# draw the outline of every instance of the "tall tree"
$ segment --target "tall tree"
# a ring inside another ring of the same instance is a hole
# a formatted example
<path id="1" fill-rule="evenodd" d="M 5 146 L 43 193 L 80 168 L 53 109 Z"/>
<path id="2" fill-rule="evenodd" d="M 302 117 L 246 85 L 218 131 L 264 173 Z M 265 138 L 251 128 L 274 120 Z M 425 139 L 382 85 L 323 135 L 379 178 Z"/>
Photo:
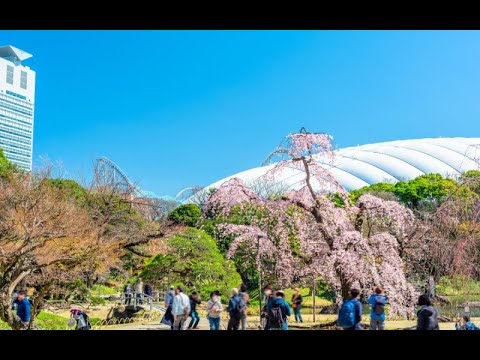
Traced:
<path id="1" fill-rule="evenodd" d="M 375 285 L 382 285 L 391 295 L 390 316 L 410 317 L 414 312 L 416 289 L 406 280 L 403 268 L 404 264 L 399 254 L 399 243 L 405 240 L 405 234 L 414 221 L 411 211 L 400 205 L 368 195 L 360 198 L 355 206 L 349 203 L 346 192 L 330 173 L 315 160 L 318 155 L 334 161 L 334 154 L 330 135 L 302 132 L 289 135 L 288 145 L 278 150 L 290 159 L 278 162 L 266 176 L 271 177 L 289 167 L 304 172 L 304 186 L 286 195 L 288 199 L 266 200 L 244 186 L 240 180 L 232 179 L 220 187 L 208 200 L 204 210 L 206 216 L 229 212 L 241 203 L 252 203 L 265 209 L 266 216 L 252 216 L 248 224 L 218 226 L 219 236 L 234 236 L 235 240 L 230 245 L 230 254 L 250 252 L 257 262 L 260 271 L 269 271 L 277 277 L 281 286 L 287 286 L 296 278 L 319 276 L 344 298 L 352 287 L 359 287 L 366 292 Z M 328 191 L 340 194 L 344 201 L 344 206 L 338 206 L 327 196 L 318 191 Z M 294 205 L 293 215 L 288 218 L 288 209 Z"/>

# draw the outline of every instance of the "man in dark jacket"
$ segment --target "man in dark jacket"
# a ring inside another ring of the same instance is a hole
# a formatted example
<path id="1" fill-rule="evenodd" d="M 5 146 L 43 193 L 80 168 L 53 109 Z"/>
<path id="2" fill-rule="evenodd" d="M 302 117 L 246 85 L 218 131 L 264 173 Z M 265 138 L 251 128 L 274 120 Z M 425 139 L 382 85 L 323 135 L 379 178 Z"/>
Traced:
<path id="1" fill-rule="evenodd" d="M 279 307 L 281 311 L 283 323 L 281 327 L 278 327 L 270 321 L 270 329 L 273 330 L 288 330 L 288 325 L 287 316 L 291 316 L 290 308 L 288 304 L 285 300 L 285 295 L 283 291 L 276 291 L 275 296 L 272 301 L 270 308 L 270 312 L 274 309 Z"/>
<path id="2" fill-rule="evenodd" d="M 295 319 L 296 322 L 301 321 L 299 322 L 303 323 L 303 319 L 300 311 L 302 306 L 303 298 L 300 292 L 299 288 L 295 288 L 295 292 L 292 296 L 292 306 L 294 311 Z"/>
<path id="3" fill-rule="evenodd" d="M 265 322 L 264 326 L 264 330 L 269 330 L 270 326 L 268 318 L 268 314 L 274 298 L 273 293 L 273 289 L 270 285 L 266 285 L 264 288 L 264 298 L 263 302 L 264 304 L 261 315 Z"/>
<path id="4" fill-rule="evenodd" d="M 200 320 L 199 314 L 198 313 L 196 309 L 196 306 L 201 303 L 201 299 L 199 297 L 197 292 L 195 291 L 194 290 L 189 298 L 190 300 L 190 309 L 191 307 L 190 314 L 191 320 L 188 326 L 188 329 L 198 329 L 198 324 Z"/>
<path id="5" fill-rule="evenodd" d="M 432 305 L 430 299 L 428 295 L 421 295 L 418 301 L 418 305 L 422 307 L 420 309 L 417 313 L 417 330 L 439 330 L 437 315 L 437 311 Z"/>
<path id="6" fill-rule="evenodd" d="M 360 290 L 356 289 L 351 289 L 350 293 L 351 295 L 351 299 L 350 301 L 354 304 L 355 312 L 355 325 L 349 328 L 345 329 L 346 330 L 362 330 L 361 322 L 362 318 L 362 304 L 360 300 Z"/>
<path id="7" fill-rule="evenodd" d="M 26 329 L 28 327 L 30 320 L 30 313 L 31 305 L 29 301 L 26 296 L 26 291 L 22 290 L 21 289 L 18 293 L 16 301 L 17 307 L 17 315 L 20 319 Z"/>
<path id="8" fill-rule="evenodd" d="M 239 296 L 239 292 L 237 288 L 232 288 L 232 296 L 230 299 L 229 304 L 227 308 L 230 318 L 226 328 L 229 330 L 239 330 L 240 323 L 244 308 L 240 312 L 238 305 L 242 303 L 245 304 L 244 299 Z"/>
<path id="9" fill-rule="evenodd" d="M 144 293 L 149 296 L 152 297 L 153 295 L 153 289 L 152 285 L 147 283 L 146 285 L 145 283 L 144 289 Z"/>

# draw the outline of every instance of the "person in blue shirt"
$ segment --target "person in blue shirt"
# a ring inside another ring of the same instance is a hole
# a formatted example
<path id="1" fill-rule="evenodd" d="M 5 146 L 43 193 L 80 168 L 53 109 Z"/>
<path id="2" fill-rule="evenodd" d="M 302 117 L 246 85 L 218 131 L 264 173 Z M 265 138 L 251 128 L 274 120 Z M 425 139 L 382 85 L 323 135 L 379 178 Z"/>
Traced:
<path id="1" fill-rule="evenodd" d="M 16 301 L 17 307 L 17 316 L 19 317 L 25 328 L 27 328 L 29 324 L 30 320 L 30 313 L 31 305 L 29 301 L 26 296 L 26 291 L 22 290 L 21 289 L 18 293 Z"/>
<path id="2" fill-rule="evenodd" d="M 385 306 L 387 302 L 387 298 L 384 294 L 383 288 L 376 287 L 373 294 L 369 297 L 368 302 L 371 306 L 370 323 L 370 330 L 385 330 Z"/>
<path id="3" fill-rule="evenodd" d="M 351 289 L 350 293 L 351 297 L 350 301 L 352 301 L 354 305 L 355 309 L 355 325 L 349 328 L 344 329 L 346 330 L 362 330 L 361 322 L 362 316 L 362 304 L 360 300 L 360 290 L 356 289 Z"/>
<path id="4" fill-rule="evenodd" d="M 464 316 L 463 319 L 463 323 L 461 326 L 458 321 L 457 323 L 456 321 L 455 326 L 456 330 L 480 330 L 472 321 L 471 323 L 469 316 Z"/>

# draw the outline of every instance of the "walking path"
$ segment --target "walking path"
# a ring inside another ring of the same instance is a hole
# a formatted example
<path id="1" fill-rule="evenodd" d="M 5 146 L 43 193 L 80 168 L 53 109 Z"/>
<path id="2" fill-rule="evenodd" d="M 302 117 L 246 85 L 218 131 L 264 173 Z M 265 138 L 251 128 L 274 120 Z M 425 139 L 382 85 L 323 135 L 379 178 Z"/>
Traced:
<path id="1" fill-rule="evenodd" d="M 151 322 L 145 323 L 130 324 L 113 328 L 110 330 L 171 330 L 169 326 L 159 323 L 159 319 Z M 209 322 L 205 317 L 201 317 L 199 324 L 200 330 L 209 330 Z M 188 327 L 188 322 L 187 325 Z"/>

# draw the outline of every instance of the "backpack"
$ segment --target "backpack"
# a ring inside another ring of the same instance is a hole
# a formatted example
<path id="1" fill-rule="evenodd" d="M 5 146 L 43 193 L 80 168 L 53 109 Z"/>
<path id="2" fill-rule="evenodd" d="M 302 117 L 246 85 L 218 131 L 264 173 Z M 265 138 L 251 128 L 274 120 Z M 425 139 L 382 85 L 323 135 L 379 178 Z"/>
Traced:
<path id="1" fill-rule="evenodd" d="M 282 328 L 284 323 L 283 316 L 280 305 L 276 305 L 278 306 L 272 307 L 270 308 L 268 316 L 269 324 L 270 328 L 274 328 L 277 329 Z"/>
<path id="2" fill-rule="evenodd" d="M 345 300 L 340 308 L 338 320 L 337 322 L 339 326 L 343 328 L 350 328 L 354 326 L 355 324 L 355 308 L 354 301 L 352 300 Z"/>
<path id="3" fill-rule="evenodd" d="M 234 297 L 235 303 L 233 307 L 232 312 L 233 316 L 238 319 L 242 318 L 245 312 L 246 304 L 245 299 L 242 297 L 237 295 L 237 296 Z"/>
<path id="4" fill-rule="evenodd" d="M 373 309 L 373 310 L 376 315 L 380 315 L 384 314 L 384 312 L 385 304 L 381 301 L 378 300 L 378 296 L 375 296 L 375 303 Z"/>

